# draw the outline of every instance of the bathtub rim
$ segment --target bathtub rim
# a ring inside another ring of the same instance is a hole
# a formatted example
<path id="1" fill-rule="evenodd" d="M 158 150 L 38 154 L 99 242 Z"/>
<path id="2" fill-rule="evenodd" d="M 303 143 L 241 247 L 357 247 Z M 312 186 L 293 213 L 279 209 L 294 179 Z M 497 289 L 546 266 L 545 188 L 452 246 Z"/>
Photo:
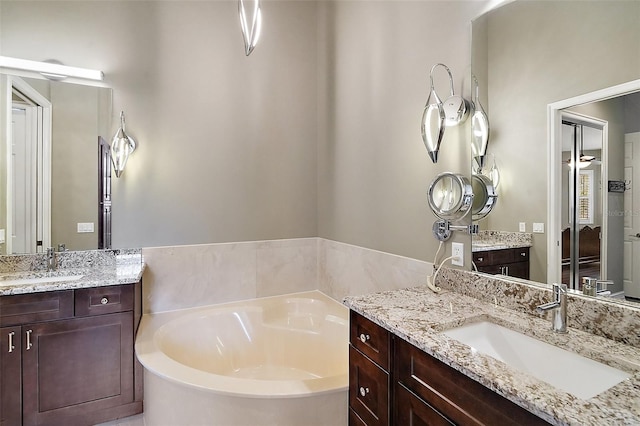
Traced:
<path id="1" fill-rule="evenodd" d="M 347 368 L 343 373 L 325 377 L 301 380 L 262 380 L 231 377 L 207 372 L 183 364 L 166 355 L 156 344 L 155 334 L 164 325 L 186 316 L 195 315 L 211 310 L 230 310 L 234 307 L 250 304 L 255 304 L 259 301 L 278 299 L 311 298 L 328 303 L 344 314 L 338 318 L 345 321 L 346 332 L 344 346 L 348 346 L 349 313 L 347 307 L 319 290 L 311 290 L 223 303 L 206 305 L 171 311 L 143 314 L 135 341 L 135 355 L 146 371 L 176 384 L 216 394 L 248 398 L 300 398 L 323 394 L 346 391 L 348 387 L 349 375 Z"/>

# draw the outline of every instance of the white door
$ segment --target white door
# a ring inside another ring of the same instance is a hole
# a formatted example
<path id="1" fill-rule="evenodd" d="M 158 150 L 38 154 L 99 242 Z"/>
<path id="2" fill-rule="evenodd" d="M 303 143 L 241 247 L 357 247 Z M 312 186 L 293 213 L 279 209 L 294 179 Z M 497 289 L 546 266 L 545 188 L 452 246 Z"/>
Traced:
<path id="1" fill-rule="evenodd" d="M 37 180 L 36 171 L 37 137 L 37 107 L 14 103 L 12 107 L 12 125 L 11 130 L 12 142 L 11 155 L 12 185 L 11 189 L 12 197 L 11 233 L 11 254 L 26 253 L 35 253 L 36 243 L 35 215 L 37 206 L 35 197 Z"/>
<path id="2" fill-rule="evenodd" d="M 624 244 L 624 280 L 623 278 L 625 296 L 636 298 L 640 298 L 640 262 L 637 261 L 640 259 L 640 132 L 625 135 L 625 177 L 626 189 L 624 195 L 624 233 L 625 237 Z"/>

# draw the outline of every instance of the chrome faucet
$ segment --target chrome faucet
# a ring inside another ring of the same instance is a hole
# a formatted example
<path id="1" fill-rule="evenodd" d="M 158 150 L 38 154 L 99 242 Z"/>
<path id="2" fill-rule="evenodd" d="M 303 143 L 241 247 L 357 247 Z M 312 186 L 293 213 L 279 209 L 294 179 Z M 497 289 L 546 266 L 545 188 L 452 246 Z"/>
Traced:
<path id="1" fill-rule="evenodd" d="M 558 333 L 567 333 L 567 286 L 564 284 L 553 284 L 553 289 L 554 301 L 536 307 L 536 312 L 541 313 L 552 310 L 552 315 L 551 319 L 552 323 L 552 330 Z"/>
<path id="2" fill-rule="evenodd" d="M 47 262 L 47 271 L 54 271 L 56 268 L 56 264 L 55 251 L 53 247 L 48 247 L 47 250 L 46 256 Z"/>

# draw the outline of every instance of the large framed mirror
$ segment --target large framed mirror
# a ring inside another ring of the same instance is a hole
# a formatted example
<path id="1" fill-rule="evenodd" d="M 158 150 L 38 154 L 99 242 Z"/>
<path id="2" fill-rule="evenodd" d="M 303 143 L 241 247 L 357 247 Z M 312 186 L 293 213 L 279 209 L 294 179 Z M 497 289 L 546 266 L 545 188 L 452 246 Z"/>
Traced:
<path id="1" fill-rule="evenodd" d="M 103 180 L 104 168 L 99 167 L 104 152 L 98 136 L 106 137 L 111 129 L 112 107 L 112 91 L 108 88 L 6 74 L 1 74 L 3 132 L 0 141 L 0 229 L 5 238 L 0 244 L 0 254 L 17 254 L 43 252 L 48 247 L 69 250 L 83 250 L 105 248 L 101 235 L 103 220 L 101 205 L 104 190 L 100 185 Z"/>
<path id="2" fill-rule="evenodd" d="M 634 170 L 639 168 L 640 150 L 634 142 L 640 133 L 640 94 L 634 84 L 640 77 L 640 1 L 523 1 L 517 0 L 501 6 L 477 18 L 472 24 L 472 73 L 479 82 L 481 101 L 489 117 L 491 132 L 488 153 L 494 156 L 500 171 L 499 202 L 490 215 L 480 221 L 480 229 L 518 234 L 531 233 L 530 274 L 532 280 L 544 284 L 565 281 L 580 291 L 584 277 L 611 282 L 606 290 L 613 295 L 630 300 L 640 296 L 640 282 L 633 259 L 640 258 L 640 249 L 634 253 L 640 218 L 637 196 L 633 190 Z M 571 159 L 575 162 L 588 155 L 595 157 L 590 165 L 582 169 L 572 168 Z"/>

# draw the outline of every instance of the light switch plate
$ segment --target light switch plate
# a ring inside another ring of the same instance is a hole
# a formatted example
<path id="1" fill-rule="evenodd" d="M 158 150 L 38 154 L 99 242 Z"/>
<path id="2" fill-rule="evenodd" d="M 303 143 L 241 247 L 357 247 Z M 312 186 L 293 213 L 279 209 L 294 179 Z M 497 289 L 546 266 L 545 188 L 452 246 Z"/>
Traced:
<path id="1" fill-rule="evenodd" d="M 93 233 L 94 231 L 94 223 L 77 223 L 77 232 L 80 233 Z"/>
<path id="2" fill-rule="evenodd" d="M 5 243 L 5 231 L 4 229 L 0 229 L 0 244 Z"/>
<path id="3" fill-rule="evenodd" d="M 524 222 L 519 222 L 519 232 L 526 232 L 526 223 Z"/>
<path id="4" fill-rule="evenodd" d="M 544 223 L 533 223 L 533 233 L 544 233 Z"/>

